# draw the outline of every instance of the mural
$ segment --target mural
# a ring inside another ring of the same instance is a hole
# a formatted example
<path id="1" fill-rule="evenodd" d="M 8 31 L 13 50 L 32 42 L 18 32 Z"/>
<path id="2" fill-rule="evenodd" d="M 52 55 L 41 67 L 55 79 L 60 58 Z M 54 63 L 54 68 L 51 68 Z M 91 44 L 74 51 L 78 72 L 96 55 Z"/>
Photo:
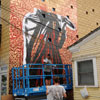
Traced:
<path id="1" fill-rule="evenodd" d="M 77 11 L 76 0 L 57 0 L 57 3 L 53 2 L 55 0 L 47 0 L 46 2 L 42 2 L 42 0 L 10 0 L 10 22 L 11 24 L 9 29 L 10 31 L 10 51 L 9 56 L 10 54 L 9 63 L 9 83 L 12 83 L 11 76 L 11 71 L 12 67 L 17 67 L 27 63 L 43 63 L 43 59 L 47 57 L 48 54 L 50 54 L 52 59 L 52 63 L 57 64 L 62 64 L 60 63 L 66 64 L 71 63 L 70 58 L 71 60 L 71 54 L 66 48 L 77 40 L 77 36 L 76 38 L 77 32 Z M 9 88 L 9 92 L 11 92 L 12 84 L 9 84 L 10 90 Z M 52 11 L 52 8 L 55 7 L 55 11 Z M 36 72 L 40 73 L 37 71 L 36 71 Z"/>
<path id="2" fill-rule="evenodd" d="M 45 57 L 49 54 L 52 56 L 53 60 L 52 60 L 54 64 L 62 64 L 62 61 L 60 56 L 59 49 L 61 49 L 65 41 L 67 33 L 66 28 L 67 27 L 73 30 L 75 30 L 75 26 L 73 24 L 68 18 L 69 17 L 65 17 L 51 13 L 48 13 L 44 11 L 40 10 L 39 10 L 35 8 L 34 11 L 34 13 L 30 13 L 26 14 L 23 20 L 23 30 L 24 46 L 24 51 L 23 64 L 32 63 L 43 63 L 42 60 Z M 31 56 L 32 52 L 33 49 L 33 52 L 36 48 L 37 45 L 37 49 L 33 57 Z"/>

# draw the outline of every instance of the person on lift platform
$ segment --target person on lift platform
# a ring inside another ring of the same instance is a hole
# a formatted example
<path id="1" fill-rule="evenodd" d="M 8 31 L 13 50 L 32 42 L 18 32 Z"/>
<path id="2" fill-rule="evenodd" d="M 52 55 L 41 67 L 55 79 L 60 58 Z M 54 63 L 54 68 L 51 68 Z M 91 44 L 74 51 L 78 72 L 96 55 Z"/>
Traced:
<path id="1" fill-rule="evenodd" d="M 47 75 L 51 75 L 52 67 L 51 65 L 44 65 L 44 74 Z M 49 55 L 48 53 L 47 58 L 43 59 L 44 64 L 52 64 L 51 59 L 50 53 Z M 46 85 L 50 85 L 51 83 L 51 76 L 47 76 L 46 75 L 45 80 Z"/>

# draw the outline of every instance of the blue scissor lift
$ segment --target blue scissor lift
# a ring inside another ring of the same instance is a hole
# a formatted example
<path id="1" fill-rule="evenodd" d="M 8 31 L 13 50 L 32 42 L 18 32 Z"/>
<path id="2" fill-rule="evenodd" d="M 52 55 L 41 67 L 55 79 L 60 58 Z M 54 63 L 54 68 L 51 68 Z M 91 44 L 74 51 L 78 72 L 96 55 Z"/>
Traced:
<path id="1" fill-rule="evenodd" d="M 13 67 L 12 69 L 12 73 L 13 89 L 13 96 L 16 97 L 27 97 L 31 96 L 44 95 L 46 92 L 45 77 L 47 76 L 51 76 L 51 85 L 53 85 L 53 78 L 57 76 L 58 77 L 59 77 L 62 87 L 63 85 L 65 89 L 68 90 L 72 89 L 73 84 L 72 83 L 72 69 L 71 65 L 67 64 L 25 64 L 25 65 L 18 67 Z M 50 75 L 45 75 L 44 72 L 44 66 L 53 66 L 52 70 Z M 43 100 L 42 98 L 41 100 Z"/>

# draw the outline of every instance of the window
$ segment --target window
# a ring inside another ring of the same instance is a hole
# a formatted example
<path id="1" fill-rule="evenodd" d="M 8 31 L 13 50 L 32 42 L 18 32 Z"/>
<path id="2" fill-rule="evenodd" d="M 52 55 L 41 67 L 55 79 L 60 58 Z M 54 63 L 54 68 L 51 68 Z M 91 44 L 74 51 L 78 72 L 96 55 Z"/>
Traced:
<path id="1" fill-rule="evenodd" d="M 0 69 L 2 73 L 7 71 L 7 66 L 5 65 L 3 65 Z"/>
<path id="2" fill-rule="evenodd" d="M 55 8 L 52 8 L 52 11 L 55 11 Z"/>
<path id="3" fill-rule="evenodd" d="M 6 95 L 7 93 L 7 67 L 8 66 L 4 65 L 0 67 L 0 91 L 1 89 L 0 93 L 0 97 L 1 99 L 1 95 Z"/>
<path id="4" fill-rule="evenodd" d="M 43 18 L 47 17 L 45 15 L 45 14 L 42 14 Z"/>
<path id="5" fill-rule="evenodd" d="M 5 75 L 1 75 L 1 95 L 6 95 L 7 93 L 7 74 L 3 74 Z"/>
<path id="6" fill-rule="evenodd" d="M 42 0 L 43 3 L 45 0 Z"/>
<path id="7" fill-rule="evenodd" d="M 80 86 L 78 87 L 83 86 L 92 86 L 97 87 L 98 86 L 97 79 L 96 63 L 96 59 L 94 58 L 90 59 L 83 60 L 75 61 L 75 74 L 76 82 L 76 86 Z"/>

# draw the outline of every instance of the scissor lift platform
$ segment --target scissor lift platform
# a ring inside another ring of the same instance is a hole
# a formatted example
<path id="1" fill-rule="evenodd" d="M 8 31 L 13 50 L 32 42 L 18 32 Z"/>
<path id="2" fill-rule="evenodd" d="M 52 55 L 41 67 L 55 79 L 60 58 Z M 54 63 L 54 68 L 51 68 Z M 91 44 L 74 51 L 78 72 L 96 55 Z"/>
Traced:
<path id="1" fill-rule="evenodd" d="M 54 77 L 59 77 L 61 84 L 66 90 L 72 89 L 72 69 L 71 65 L 67 64 L 25 64 L 25 65 L 18 67 L 13 67 L 12 69 L 12 73 L 13 89 L 13 96 L 17 97 L 18 96 L 24 96 L 24 97 L 36 95 L 44 95 L 46 93 L 46 89 L 45 78 L 47 76 L 51 76 L 51 84 L 52 86 L 54 82 L 53 81 Z M 49 75 L 45 75 L 44 70 L 44 66 L 53 66 L 51 72 L 51 74 Z"/>

